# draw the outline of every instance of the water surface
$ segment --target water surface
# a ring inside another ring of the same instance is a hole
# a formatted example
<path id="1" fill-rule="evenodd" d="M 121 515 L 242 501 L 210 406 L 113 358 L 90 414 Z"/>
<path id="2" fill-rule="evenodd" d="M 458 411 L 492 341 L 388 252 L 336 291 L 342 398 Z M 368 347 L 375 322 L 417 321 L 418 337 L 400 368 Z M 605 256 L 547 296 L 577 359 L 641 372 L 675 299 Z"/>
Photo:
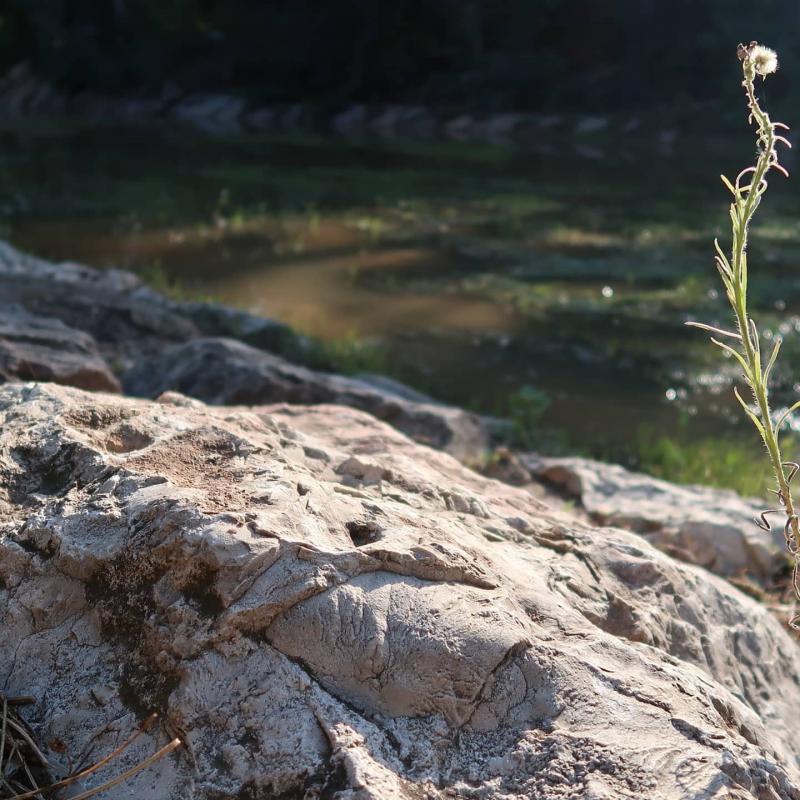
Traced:
<path id="1" fill-rule="evenodd" d="M 732 372 L 698 333 L 683 326 L 688 317 L 721 322 L 727 317 L 717 292 L 710 241 L 726 234 L 727 201 L 717 175 L 736 172 L 753 149 L 746 138 L 736 142 L 687 142 L 670 153 L 660 152 L 651 139 L 627 140 L 623 150 L 609 142 L 590 159 L 568 146 L 535 152 L 478 144 L 350 141 L 298 136 L 215 139 L 179 130 L 69 130 L 63 128 L 7 131 L 0 136 L 0 181 L 3 236 L 44 257 L 135 269 L 157 285 L 190 296 L 204 296 L 280 319 L 346 352 L 369 346 L 371 365 L 443 399 L 492 413 L 520 412 L 519 397 L 535 397 L 521 412 L 552 446 L 624 457 L 641 430 L 687 438 L 711 435 L 752 437 L 732 403 L 725 375 Z M 778 396 L 792 395 L 792 368 L 800 365 L 793 315 L 800 311 L 798 197 L 791 187 L 780 186 L 767 198 L 764 224 L 755 231 L 752 251 L 754 304 L 770 336 L 781 328 L 787 339 Z"/>

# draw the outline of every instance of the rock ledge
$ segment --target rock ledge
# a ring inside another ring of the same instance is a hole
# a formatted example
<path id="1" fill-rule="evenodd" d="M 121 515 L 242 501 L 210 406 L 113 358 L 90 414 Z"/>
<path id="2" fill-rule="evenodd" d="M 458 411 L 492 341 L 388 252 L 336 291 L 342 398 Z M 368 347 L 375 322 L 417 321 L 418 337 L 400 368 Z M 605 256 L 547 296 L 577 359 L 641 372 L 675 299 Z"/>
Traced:
<path id="1" fill-rule="evenodd" d="M 29 718 L 45 743 L 60 739 L 76 754 L 88 746 L 107 751 L 139 714 L 160 710 L 166 735 L 182 734 L 188 748 L 106 795 L 157 800 L 290 797 L 389 798 L 654 798 L 719 797 L 800 800 L 796 721 L 800 716 L 800 649 L 774 618 L 719 578 L 674 561 L 629 532 L 580 525 L 547 509 L 527 492 L 477 476 L 446 455 L 421 446 L 362 412 L 334 406 L 214 408 L 172 393 L 153 403 L 47 385 L 22 384 L 0 387 L 0 679 L 4 691 L 38 698 Z M 146 740 L 124 757 L 132 762 L 154 748 Z"/>

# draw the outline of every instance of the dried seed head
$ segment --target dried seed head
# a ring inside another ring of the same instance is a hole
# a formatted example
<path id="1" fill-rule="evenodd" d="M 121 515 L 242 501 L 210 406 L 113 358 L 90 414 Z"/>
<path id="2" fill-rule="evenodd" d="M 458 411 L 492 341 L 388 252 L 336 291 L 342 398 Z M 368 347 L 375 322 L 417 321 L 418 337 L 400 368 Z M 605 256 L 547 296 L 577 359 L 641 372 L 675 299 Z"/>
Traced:
<path id="1" fill-rule="evenodd" d="M 776 71 L 778 67 L 778 59 L 775 51 L 767 47 L 761 45 L 757 45 L 749 51 L 749 58 L 752 63 L 756 73 L 763 77 Z"/>

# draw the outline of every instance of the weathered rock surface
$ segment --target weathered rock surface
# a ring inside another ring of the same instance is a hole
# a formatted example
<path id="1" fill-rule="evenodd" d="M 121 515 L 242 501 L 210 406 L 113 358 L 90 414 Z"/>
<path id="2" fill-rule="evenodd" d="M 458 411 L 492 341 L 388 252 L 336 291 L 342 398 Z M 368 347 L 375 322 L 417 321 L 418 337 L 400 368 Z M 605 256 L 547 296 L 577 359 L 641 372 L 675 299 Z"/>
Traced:
<path id="1" fill-rule="evenodd" d="M 90 390 L 120 391 L 120 384 L 100 354 L 95 340 L 86 333 L 70 328 L 57 319 L 31 315 L 19 306 L 0 306 L 0 380 L 15 378 L 26 380 L 50 381 Z"/>
<path id="2" fill-rule="evenodd" d="M 131 363 L 139 354 L 158 351 L 166 345 L 200 335 L 192 321 L 175 312 L 170 301 L 147 287 L 132 273 L 119 270 L 98 270 L 72 263 L 53 263 L 24 253 L 0 241 L 0 296 L 4 303 L 15 304 L 38 316 L 58 319 L 71 328 L 86 332 L 96 340 L 102 353 L 107 359 L 122 364 Z"/>
<path id="3" fill-rule="evenodd" d="M 43 384 L 0 387 L 0 685 L 4 691 L 38 698 L 28 715 L 44 743 L 62 739 L 71 752 L 108 752 L 137 715 L 160 709 L 165 732 L 140 739 L 118 762 L 119 769 L 152 752 L 165 736 L 182 735 L 188 747 L 107 793 L 109 800 L 137 797 L 153 800 L 292 797 L 386 798 L 635 799 L 719 798 L 800 800 L 797 724 L 800 713 L 800 649 L 775 618 L 725 582 L 698 568 L 680 564 L 629 532 L 584 526 L 553 513 L 525 491 L 479 477 L 445 454 L 419 446 L 366 414 L 336 407 L 215 408 L 172 394 L 155 404 Z"/>
<path id="4" fill-rule="evenodd" d="M 292 364 L 279 356 L 256 349 L 232 339 L 218 338 L 200 338 L 167 349 L 158 355 L 142 361 L 123 378 L 127 393 L 148 398 L 172 390 L 218 405 L 254 405 L 278 402 L 301 404 L 333 403 L 361 409 L 390 424 L 418 441 L 448 452 L 462 460 L 478 460 L 489 447 L 488 435 L 478 417 L 463 410 L 429 401 L 404 387 L 397 388 L 389 381 L 368 381 L 315 371 Z"/>
<path id="5" fill-rule="evenodd" d="M 99 270 L 76 264 L 56 264 L 23 253 L 0 241 L 0 297 L 32 315 L 51 320 L 52 352 L 39 352 L 39 371 L 17 370 L 20 377 L 69 383 L 82 387 L 117 391 L 120 386 L 100 357 L 120 372 L 127 372 L 126 391 L 142 396 L 154 396 L 170 388 L 216 404 L 246 404 L 285 401 L 299 403 L 332 402 L 364 409 L 395 426 L 418 441 L 446 451 L 465 461 L 478 461 L 489 446 L 489 434 L 478 416 L 437 402 L 395 382 L 374 377 L 352 379 L 306 369 L 268 351 L 302 358 L 309 342 L 281 323 L 212 303 L 172 301 L 149 288 L 135 274 L 119 270 Z M 76 372 L 76 381 L 61 377 L 68 371 L 57 369 L 58 352 L 69 350 L 67 335 L 57 344 L 58 320 L 73 330 L 75 358 L 80 351 L 88 360 L 95 340 L 99 349 L 94 371 L 105 370 L 105 384 L 97 373 L 95 382 Z M 43 366 L 51 362 L 52 372 Z"/>
<path id="6" fill-rule="evenodd" d="M 786 565 L 783 531 L 777 527 L 770 535 L 758 529 L 753 520 L 764 507 L 755 501 L 743 498 L 734 492 L 699 486 L 681 486 L 628 470 L 620 466 L 581 458 L 545 458 L 532 454 L 520 454 L 519 459 L 537 479 L 558 487 L 569 496 L 577 499 L 596 523 L 622 527 L 639 533 L 658 548 L 727 577 L 748 575 L 762 583 L 769 583 Z"/>
<path id="7" fill-rule="evenodd" d="M 177 313 L 191 321 L 203 336 L 233 338 L 255 347 L 282 354 L 293 353 L 302 354 L 309 346 L 309 342 L 282 322 L 213 302 L 195 301 L 172 302 L 172 307 Z"/>

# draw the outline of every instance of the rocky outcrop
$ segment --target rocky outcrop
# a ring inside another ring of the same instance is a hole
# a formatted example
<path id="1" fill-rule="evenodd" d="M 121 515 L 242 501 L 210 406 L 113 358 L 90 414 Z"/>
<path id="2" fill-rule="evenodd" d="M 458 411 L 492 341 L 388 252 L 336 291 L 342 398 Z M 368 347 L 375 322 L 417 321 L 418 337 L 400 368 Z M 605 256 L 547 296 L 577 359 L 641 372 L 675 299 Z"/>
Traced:
<path id="1" fill-rule="evenodd" d="M 121 367 L 131 363 L 143 353 L 156 352 L 166 345 L 200 335 L 197 327 L 187 318 L 176 311 L 168 300 L 143 284 L 138 277 L 129 272 L 114 269 L 100 270 L 72 263 L 54 263 L 25 254 L 0 241 L 0 295 L 4 303 L 17 304 L 36 316 L 59 320 L 71 328 L 91 335 L 108 361 Z"/>
<path id="2" fill-rule="evenodd" d="M 796 721 L 800 712 L 800 648 L 762 606 L 704 570 L 678 563 L 629 532 L 585 526 L 551 511 L 527 492 L 480 477 L 443 453 L 421 447 L 363 412 L 334 406 L 216 409 L 174 394 L 153 402 L 90 394 L 52 385 L 5 385 L 0 390 L 0 683 L 6 693 L 34 695 L 38 702 L 27 714 L 42 742 L 60 742 L 72 753 L 109 751 L 138 714 L 161 711 L 164 736 L 181 736 L 187 746 L 106 795 L 167 800 L 275 797 L 406 798 L 650 798 L 718 797 L 800 799 Z M 137 741 L 119 760 L 119 769 L 154 751 L 154 733 Z"/>
<path id="3" fill-rule="evenodd" d="M 166 391 L 173 390 L 219 405 L 254 405 L 284 401 L 299 404 L 332 403 L 361 409 L 390 424 L 418 441 L 448 452 L 465 461 L 477 461 L 489 447 L 488 436 L 477 416 L 460 409 L 439 404 L 404 388 L 397 389 L 389 382 L 373 382 L 315 371 L 292 364 L 279 356 L 255 349 L 235 340 L 220 338 L 200 338 L 167 349 L 153 358 L 140 361 L 124 378 L 125 391 L 136 396 L 155 397 Z"/>
<path id="4" fill-rule="evenodd" d="M 33 314 L 63 323 L 94 338 L 108 359 L 124 370 L 140 358 L 162 351 L 165 347 L 204 335 L 232 337 L 260 348 L 299 355 L 309 348 L 309 343 L 283 323 L 211 302 L 175 300 L 152 290 L 135 273 L 114 269 L 101 270 L 73 263 L 55 263 L 22 252 L 0 241 L 0 295 L 5 303 L 13 303 Z"/>
<path id="5" fill-rule="evenodd" d="M 95 340 L 86 333 L 70 328 L 57 319 L 31 315 L 19 306 L 0 306 L 0 375 L 3 379 L 18 378 L 24 380 L 51 381 L 89 390 L 120 391 L 120 384 L 100 354 Z"/>
<path id="6" fill-rule="evenodd" d="M 198 301 L 181 301 L 170 304 L 172 309 L 195 325 L 198 331 L 205 336 L 232 338 L 261 349 L 280 354 L 301 357 L 308 351 L 311 345 L 307 339 L 293 330 L 287 325 L 278 321 L 214 302 Z"/>
<path id="7" fill-rule="evenodd" d="M 520 454 L 519 459 L 539 481 L 558 488 L 569 497 L 579 500 L 582 507 L 597 524 L 618 526 L 637 532 L 657 547 L 674 555 L 728 577 L 749 575 L 762 583 L 768 583 L 779 572 L 786 568 L 783 531 L 777 527 L 770 535 L 760 531 L 753 522 L 764 506 L 730 491 L 700 486 L 681 486 L 628 470 L 620 466 L 581 458 L 544 458 L 534 454 Z"/>
<path id="8" fill-rule="evenodd" d="M 119 270 L 99 270 L 71 263 L 57 264 L 22 253 L 0 242 L 0 297 L 16 306 L 11 324 L 37 325 L 36 343 L 21 327 L 14 338 L 0 320 L 0 365 L 6 377 L 57 381 L 91 389 L 119 390 L 119 383 L 106 364 L 125 374 L 126 389 L 135 395 L 154 396 L 170 388 L 218 404 L 244 404 L 273 402 L 336 403 L 365 409 L 423 443 L 445 450 L 465 461 L 477 462 L 490 445 L 486 428 L 476 415 L 435 401 L 389 380 L 372 377 L 353 379 L 307 369 L 292 363 L 278 354 L 301 358 L 307 355 L 310 343 L 284 324 L 212 303 L 175 301 L 152 290 L 132 273 Z M 89 372 L 79 371 L 78 360 Z M 47 329 L 47 346 L 42 338 Z"/>

